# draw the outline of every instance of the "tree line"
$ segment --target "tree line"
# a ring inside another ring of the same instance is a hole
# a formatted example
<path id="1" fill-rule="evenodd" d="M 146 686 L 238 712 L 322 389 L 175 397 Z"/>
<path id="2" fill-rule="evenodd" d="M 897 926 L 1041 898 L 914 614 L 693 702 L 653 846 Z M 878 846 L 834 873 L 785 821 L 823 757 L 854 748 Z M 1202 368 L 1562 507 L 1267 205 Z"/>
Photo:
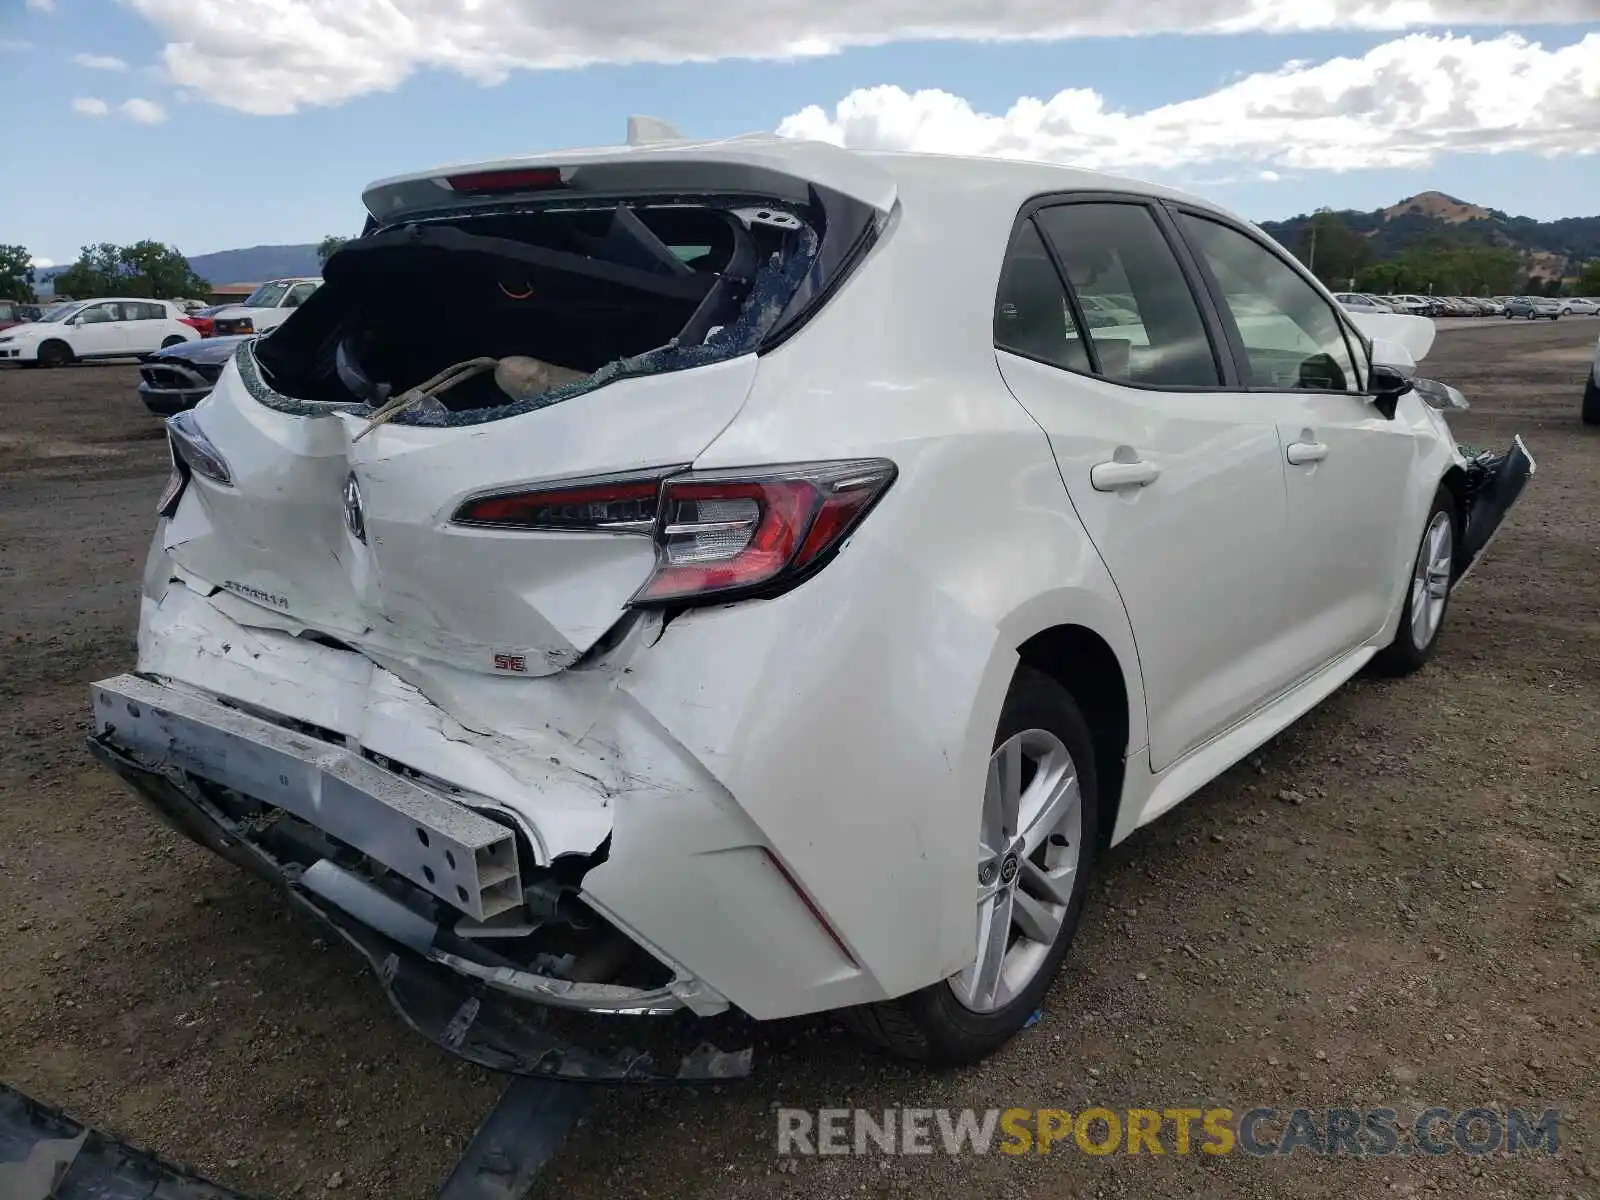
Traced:
<path id="1" fill-rule="evenodd" d="M 77 261 L 52 276 L 56 295 L 76 299 L 122 296 L 156 299 L 195 299 L 209 294 L 212 285 L 194 272 L 187 258 L 176 248 L 149 239 L 124 246 L 108 243 L 83 246 Z M 27 247 L 0 243 L 0 299 L 29 303 L 37 300 L 38 273 Z M 320 241 L 316 252 L 322 263 L 347 239 L 331 234 Z"/>
<path id="2" fill-rule="evenodd" d="M 1384 294 L 1400 293 L 1481 296 L 1518 294 L 1561 295 L 1564 291 L 1583 296 L 1600 295 L 1600 261 L 1587 263 L 1569 290 L 1561 279 L 1532 274 L 1519 283 L 1523 263 L 1510 247 L 1435 239 L 1407 248 L 1394 256 L 1374 261 L 1370 241 L 1332 212 L 1318 211 L 1307 224 L 1291 250 L 1332 290 Z"/>

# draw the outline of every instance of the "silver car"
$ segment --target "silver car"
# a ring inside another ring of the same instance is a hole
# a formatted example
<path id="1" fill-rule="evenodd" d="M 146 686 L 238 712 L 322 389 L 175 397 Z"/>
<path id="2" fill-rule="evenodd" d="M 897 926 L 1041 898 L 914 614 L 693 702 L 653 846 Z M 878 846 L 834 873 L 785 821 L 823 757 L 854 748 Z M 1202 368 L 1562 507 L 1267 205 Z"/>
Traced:
<path id="1" fill-rule="evenodd" d="M 1562 302 L 1556 299 L 1540 296 L 1517 296 L 1507 301 L 1503 310 L 1506 319 L 1521 317 L 1531 320 L 1544 319 L 1557 320 L 1562 314 Z"/>

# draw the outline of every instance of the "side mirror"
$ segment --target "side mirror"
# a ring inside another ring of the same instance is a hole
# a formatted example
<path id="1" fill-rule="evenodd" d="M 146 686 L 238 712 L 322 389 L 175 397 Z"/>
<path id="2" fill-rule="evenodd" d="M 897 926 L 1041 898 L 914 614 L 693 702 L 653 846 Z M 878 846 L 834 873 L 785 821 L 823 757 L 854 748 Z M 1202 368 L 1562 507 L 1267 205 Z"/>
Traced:
<path id="1" fill-rule="evenodd" d="M 1414 389 L 1413 380 L 1403 372 L 1387 364 L 1374 362 L 1369 375 L 1369 390 L 1376 408 L 1387 419 L 1394 420 L 1400 398 Z"/>

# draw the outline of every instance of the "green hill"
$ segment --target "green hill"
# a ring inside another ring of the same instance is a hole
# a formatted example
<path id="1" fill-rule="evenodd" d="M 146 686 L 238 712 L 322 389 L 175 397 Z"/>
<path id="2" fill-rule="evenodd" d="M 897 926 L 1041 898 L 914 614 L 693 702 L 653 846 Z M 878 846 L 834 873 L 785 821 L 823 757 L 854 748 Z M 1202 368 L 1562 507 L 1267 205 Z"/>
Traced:
<path id="1" fill-rule="evenodd" d="M 1568 218 L 1545 222 L 1471 204 L 1436 191 L 1426 191 L 1387 208 L 1366 212 L 1350 210 L 1304 214 L 1282 221 L 1262 221 L 1260 227 L 1304 259 L 1307 255 L 1312 219 L 1319 219 L 1319 236 L 1340 233 L 1330 217 L 1366 242 L 1366 252 L 1355 251 L 1370 264 L 1394 261 L 1409 252 L 1499 249 L 1515 254 L 1519 281 L 1535 276 L 1547 279 L 1574 278 L 1585 261 L 1600 258 L 1600 216 Z"/>

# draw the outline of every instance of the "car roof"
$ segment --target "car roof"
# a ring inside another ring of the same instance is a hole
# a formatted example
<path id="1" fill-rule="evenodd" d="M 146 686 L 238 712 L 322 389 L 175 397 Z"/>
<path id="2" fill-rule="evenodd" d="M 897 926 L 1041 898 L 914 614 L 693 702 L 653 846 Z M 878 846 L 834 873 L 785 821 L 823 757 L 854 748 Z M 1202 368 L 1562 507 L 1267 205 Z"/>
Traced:
<path id="1" fill-rule="evenodd" d="M 676 140 L 639 145 L 578 148 L 443 165 L 381 179 L 368 185 L 363 194 L 370 211 L 382 219 L 435 202 L 420 197 L 441 195 L 431 186 L 447 177 L 484 172 L 546 168 L 571 170 L 628 168 L 632 179 L 631 168 L 651 169 L 676 180 L 690 179 L 693 167 L 719 167 L 727 179 L 742 171 L 752 179 L 775 172 L 835 188 L 887 209 L 894 196 L 894 185 L 944 189 L 965 194 L 970 203 L 976 193 L 1011 214 L 1032 196 L 1055 193 L 1111 191 L 1175 200 L 1222 213 L 1227 212 L 1202 198 L 1156 184 L 1067 165 L 1010 157 L 983 157 L 913 151 L 851 150 L 824 142 L 760 133 L 709 141 Z"/>
<path id="2" fill-rule="evenodd" d="M 981 187 L 1003 205 L 1016 208 L 1032 197 L 1045 194 L 1084 192 L 1117 192 L 1169 199 L 1221 213 L 1228 212 L 1204 198 L 1176 189 L 1142 180 L 1069 165 L 1021 158 L 984 157 L 912 151 L 856 151 L 863 158 L 877 164 L 896 177 L 957 189 L 974 190 Z"/>

